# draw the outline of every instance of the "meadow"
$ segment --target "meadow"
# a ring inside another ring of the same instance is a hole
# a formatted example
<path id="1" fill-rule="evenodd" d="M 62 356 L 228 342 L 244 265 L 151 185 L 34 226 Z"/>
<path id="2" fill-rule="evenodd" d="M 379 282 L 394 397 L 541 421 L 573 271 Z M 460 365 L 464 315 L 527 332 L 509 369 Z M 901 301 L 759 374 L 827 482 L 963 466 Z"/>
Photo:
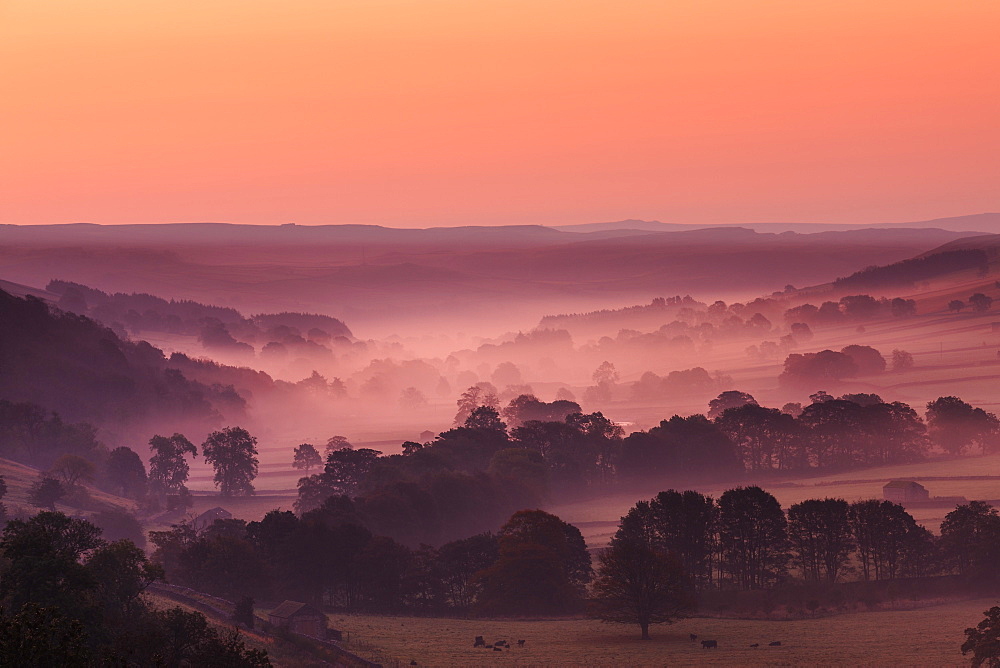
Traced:
<path id="1" fill-rule="evenodd" d="M 992 599 L 975 599 L 913 610 L 864 612 L 792 621 L 743 620 L 692 618 L 651 628 L 651 640 L 641 641 L 637 626 L 611 625 L 588 619 L 542 620 L 477 620 L 330 614 L 330 625 L 350 634 L 349 649 L 352 644 L 375 645 L 405 666 L 414 661 L 423 666 L 659 666 L 714 665 L 767 666 L 815 665 L 834 666 L 957 666 L 969 663 L 960 653 L 964 629 L 979 622 L 983 612 L 997 602 Z M 482 635 L 488 644 L 504 638 L 514 646 L 501 652 L 472 647 L 475 636 Z M 703 650 L 700 643 L 689 640 L 692 633 L 703 639 L 718 640 L 718 649 Z M 767 646 L 772 641 L 780 641 L 782 646 Z M 515 643 L 525 639 L 523 649 Z"/>

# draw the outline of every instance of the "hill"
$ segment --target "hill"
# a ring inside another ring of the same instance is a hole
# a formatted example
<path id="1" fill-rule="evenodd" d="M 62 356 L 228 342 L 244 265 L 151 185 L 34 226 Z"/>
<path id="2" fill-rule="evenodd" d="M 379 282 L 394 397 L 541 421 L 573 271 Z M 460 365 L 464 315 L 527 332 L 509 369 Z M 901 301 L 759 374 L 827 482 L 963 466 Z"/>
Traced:
<path id="1" fill-rule="evenodd" d="M 243 413 L 246 401 L 230 386 L 194 382 L 170 365 L 162 352 L 147 343 L 121 340 L 113 331 L 85 317 L 59 311 L 34 297 L 18 298 L 0 290 L 0 398 L 15 402 L 28 402 L 56 412 L 70 422 L 88 422 L 102 428 L 102 438 L 113 444 L 137 435 L 144 442 L 150 429 L 172 433 L 188 429 L 200 434 L 221 424 L 224 417 L 239 418 Z"/>
<path id="2" fill-rule="evenodd" d="M 695 298 L 744 297 L 783 289 L 787 285 L 820 284 L 869 266 L 898 262 L 961 237 L 961 233 L 936 229 L 895 228 L 780 234 L 728 227 L 658 232 L 640 230 L 609 237 L 606 232 L 565 232 L 537 226 L 403 230 L 365 226 L 264 226 L 192 224 L 113 226 L 92 225 L 0 227 L 0 276 L 25 285 L 45 285 L 55 279 L 83 284 L 106 293 L 150 293 L 168 300 L 223 304 L 243 313 L 296 311 L 329 314 L 350 322 L 362 338 L 444 329 L 489 334 L 500 328 L 529 327 L 545 313 L 602 309 L 610 303 L 640 303 L 664 294 L 692 294 Z"/>

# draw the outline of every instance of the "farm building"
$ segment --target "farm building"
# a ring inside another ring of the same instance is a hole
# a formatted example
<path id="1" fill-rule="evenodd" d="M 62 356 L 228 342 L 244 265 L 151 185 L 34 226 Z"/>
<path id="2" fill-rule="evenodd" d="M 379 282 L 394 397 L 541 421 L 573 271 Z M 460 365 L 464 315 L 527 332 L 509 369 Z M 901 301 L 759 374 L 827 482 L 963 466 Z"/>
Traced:
<path id="1" fill-rule="evenodd" d="M 320 638 L 326 636 L 327 622 L 325 614 L 314 606 L 308 604 L 286 600 L 269 613 L 269 622 L 274 626 L 286 627 L 293 632 Z"/>
<path id="2" fill-rule="evenodd" d="M 192 526 L 195 531 L 201 531 L 211 526 L 216 520 L 223 519 L 233 519 L 232 513 L 220 507 L 215 507 L 204 512 L 192 520 Z"/>
<path id="3" fill-rule="evenodd" d="M 908 481 L 899 480 L 892 481 L 883 486 L 884 499 L 899 503 L 918 501 L 927 501 L 929 498 L 929 492 L 921 485 L 913 481 Z"/>

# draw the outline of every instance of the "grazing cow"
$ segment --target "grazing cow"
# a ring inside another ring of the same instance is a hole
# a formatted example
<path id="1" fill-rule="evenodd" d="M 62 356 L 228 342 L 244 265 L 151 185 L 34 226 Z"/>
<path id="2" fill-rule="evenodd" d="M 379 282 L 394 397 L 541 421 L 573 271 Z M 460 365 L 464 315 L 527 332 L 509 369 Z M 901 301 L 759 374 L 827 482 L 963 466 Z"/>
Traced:
<path id="1" fill-rule="evenodd" d="M 759 643 L 754 643 L 750 645 L 751 648 L 755 648 L 759 647 Z"/>
<path id="2" fill-rule="evenodd" d="M 476 636 L 475 639 L 474 643 L 474 647 L 480 647 L 485 646 L 485 642 L 483 636 Z"/>
<path id="3" fill-rule="evenodd" d="M 484 646 L 487 649 L 493 649 L 494 646 L 491 644 L 489 644 Z"/>
<path id="4" fill-rule="evenodd" d="M 702 640 L 701 642 L 703 649 L 718 648 L 718 644 L 716 640 Z"/>
<path id="5" fill-rule="evenodd" d="M 769 643 L 769 646 L 781 646 L 781 641 L 774 641 Z"/>
<path id="6" fill-rule="evenodd" d="M 501 652 L 503 651 L 503 647 L 501 646 L 494 646 L 493 650 L 496 652 Z"/>
<path id="7" fill-rule="evenodd" d="M 411 660 L 411 661 L 409 665 L 413 666 L 417 666 L 418 664 L 415 660 Z"/>
<path id="8" fill-rule="evenodd" d="M 508 646 L 508 644 L 506 640 L 499 640 L 494 643 L 495 646 Z"/>
<path id="9" fill-rule="evenodd" d="M 523 648 L 525 643 L 525 640 L 522 639 L 517 641 L 518 646 Z"/>
<path id="10" fill-rule="evenodd" d="M 692 642 L 697 641 L 698 637 L 698 635 L 696 634 L 690 633 L 692 634 L 689 634 L 690 639 Z"/>

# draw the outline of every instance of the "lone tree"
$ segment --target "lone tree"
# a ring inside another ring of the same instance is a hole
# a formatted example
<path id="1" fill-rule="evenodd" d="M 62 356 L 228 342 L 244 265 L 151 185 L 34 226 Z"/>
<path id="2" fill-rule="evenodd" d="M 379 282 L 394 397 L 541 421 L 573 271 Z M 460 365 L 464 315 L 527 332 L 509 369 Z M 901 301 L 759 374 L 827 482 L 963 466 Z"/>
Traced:
<path id="1" fill-rule="evenodd" d="M 648 503 L 642 503 L 633 508 L 623 520 L 609 547 L 600 554 L 597 578 L 594 583 L 593 615 L 605 622 L 640 625 L 642 639 L 649 639 L 649 625 L 660 623 L 671 623 L 676 619 L 683 617 L 694 608 L 694 598 L 690 593 L 680 560 L 657 544 L 656 521 Z"/>
<path id="2" fill-rule="evenodd" d="M 166 437 L 157 435 L 151 438 L 149 445 L 154 454 L 150 459 L 149 474 L 149 480 L 150 486 L 154 492 L 162 496 L 172 493 L 179 493 L 186 490 L 186 483 L 189 473 L 189 466 L 184 455 L 197 456 L 197 449 L 183 434 L 175 433 L 172 437 Z"/>
<path id="3" fill-rule="evenodd" d="M 968 298 L 969 303 L 975 312 L 985 312 L 990 310 L 993 300 L 993 298 L 982 293 L 975 293 Z"/>
<path id="4" fill-rule="evenodd" d="M 294 452 L 293 467 L 299 469 L 304 469 L 307 473 L 314 466 L 320 466 L 324 462 L 313 444 L 303 443 L 295 448 Z"/>
<path id="5" fill-rule="evenodd" d="M 145 494 L 147 483 L 147 473 L 139 454 L 125 446 L 113 449 L 109 454 L 105 466 L 105 479 L 113 491 L 130 498 L 139 498 Z"/>
<path id="6" fill-rule="evenodd" d="M 206 461 L 215 467 L 214 483 L 219 487 L 223 497 L 254 495 L 252 482 L 258 473 L 257 440 L 241 427 L 227 427 L 222 430 L 211 433 L 202 445 L 202 451 Z"/>
<path id="7" fill-rule="evenodd" d="M 967 628 L 964 632 L 967 638 L 961 647 L 963 656 L 970 652 L 973 654 L 971 662 L 972 668 L 977 668 L 984 665 L 993 668 L 1000 667 L 1000 607 L 994 606 L 984 613 L 986 617 L 974 628 Z"/>
<path id="8" fill-rule="evenodd" d="M 55 511 L 55 503 L 63 498 L 66 494 L 66 490 L 60 480 L 44 475 L 31 485 L 28 496 L 29 501 L 38 508 L 46 508 L 51 511 Z"/>

